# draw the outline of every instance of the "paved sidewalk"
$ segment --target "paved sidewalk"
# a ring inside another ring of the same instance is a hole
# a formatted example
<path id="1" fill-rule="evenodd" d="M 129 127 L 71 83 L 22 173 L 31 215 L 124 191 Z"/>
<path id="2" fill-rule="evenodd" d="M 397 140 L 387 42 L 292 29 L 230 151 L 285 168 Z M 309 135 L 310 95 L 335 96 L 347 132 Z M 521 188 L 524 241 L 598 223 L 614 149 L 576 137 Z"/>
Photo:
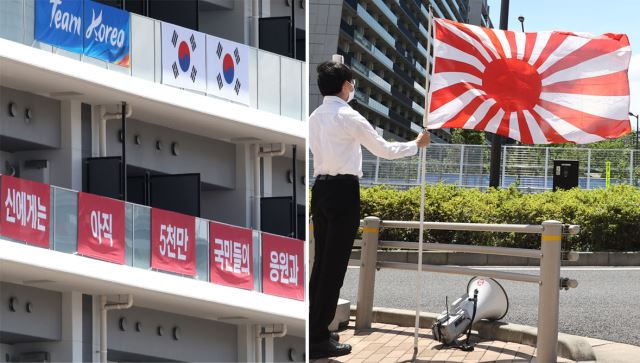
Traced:
<path id="1" fill-rule="evenodd" d="M 340 362 L 358 363 L 365 362 L 411 362 L 413 355 L 414 327 L 401 327 L 390 324 L 373 323 L 371 330 L 354 333 L 355 322 L 352 318 L 347 329 L 340 333 L 340 341 L 352 345 L 353 349 L 351 355 L 329 359 L 323 359 L 311 361 L 317 363 Z M 434 339 L 430 329 L 419 329 L 419 349 L 416 362 L 534 362 L 535 348 L 526 345 L 496 341 L 479 340 L 472 335 L 472 341 L 477 343 L 473 352 L 465 352 L 458 349 L 448 348 L 442 348 L 441 344 Z M 559 357 L 557 362 L 573 362 Z"/>

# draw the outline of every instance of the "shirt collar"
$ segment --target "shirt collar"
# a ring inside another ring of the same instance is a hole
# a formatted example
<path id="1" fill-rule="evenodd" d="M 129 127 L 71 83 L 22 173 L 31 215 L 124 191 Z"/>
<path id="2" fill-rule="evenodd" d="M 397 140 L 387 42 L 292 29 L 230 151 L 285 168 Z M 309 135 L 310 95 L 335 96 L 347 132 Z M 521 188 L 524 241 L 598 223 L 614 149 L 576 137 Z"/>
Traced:
<path id="1" fill-rule="evenodd" d="M 348 105 L 348 103 L 339 97 L 337 96 L 324 96 L 323 101 L 323 103 L 340 103 L 344 105 Z"/>

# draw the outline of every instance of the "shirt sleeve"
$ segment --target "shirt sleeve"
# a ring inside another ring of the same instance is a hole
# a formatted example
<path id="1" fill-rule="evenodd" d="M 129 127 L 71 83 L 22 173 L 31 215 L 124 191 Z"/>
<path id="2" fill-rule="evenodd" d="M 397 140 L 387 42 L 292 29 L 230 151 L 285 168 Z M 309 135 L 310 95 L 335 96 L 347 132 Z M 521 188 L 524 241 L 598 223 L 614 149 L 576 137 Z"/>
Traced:
<path id="1" fill-rule="evenodd" d="M 380 136 L 369 122 L 361 115 L 354 111 L 345 115 L 345 121 L 347 125 L 346 129 L 350 131 L 353 137 L 362 145 L 375 155 L 382 158 L 392 160 L 417 154 L 418 148 L 415 141 L 403 142 L 389 142 L 385 140 Z"/>

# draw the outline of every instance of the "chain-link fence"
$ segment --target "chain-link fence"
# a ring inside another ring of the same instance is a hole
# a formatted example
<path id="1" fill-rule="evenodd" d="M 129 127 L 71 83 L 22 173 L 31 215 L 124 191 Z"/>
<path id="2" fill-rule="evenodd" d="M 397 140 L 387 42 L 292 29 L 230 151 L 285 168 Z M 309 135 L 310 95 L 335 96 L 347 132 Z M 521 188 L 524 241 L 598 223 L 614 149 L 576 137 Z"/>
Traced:
<path id="1" fill-rule="evenodd" d="M 605 149 L 511 146 L 503 146 L 500 170 L 500 186 L 505 187 L 513 185 L 525 192 L 533 192 L 551 190 L 553 185 L 553 160 L 577 160 L 579 164 L 579 186 L 586 189 L 603 188 L 606 183 L 606 163 L 610 162 L 610 183 L 639 185 L 640 171 L 640 151 L 628 149 Z M 489 186 L 490 146 L 484 145 L 431 144 L 427 150 L 427 162 L 426 179 L 428 184 L 443 183 L 484 189 Z M 363 175 L 361 185 L 373 185 L 384 184 L 400 189 L 410 188 L 418 185 L 419 167 L 419 156 L 393 160 L 380 159 L 363 148 Z M 313 182 L 313 158 L 310 154 L 310 178 Z"/>

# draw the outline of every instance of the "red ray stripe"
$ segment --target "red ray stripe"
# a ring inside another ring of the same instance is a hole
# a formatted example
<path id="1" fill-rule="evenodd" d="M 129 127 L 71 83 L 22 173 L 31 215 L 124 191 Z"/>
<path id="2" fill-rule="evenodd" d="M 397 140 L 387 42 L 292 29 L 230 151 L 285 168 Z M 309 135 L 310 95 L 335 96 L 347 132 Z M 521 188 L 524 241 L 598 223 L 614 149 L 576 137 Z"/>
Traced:
<path id="1" fill-rule="evenodd" d="M 549 125 L 547 121 L 542 118 L 534 109 L 529 109 L 530 114 L 531 114 L 543 133 L 547 140 L 551 143 L 557 144 L 562 143 L 571 142 L 558 133 Z"/>
<path id="2" fill-rule="evenodd" d="M 528 61 L 532 53 L 537 37 L 537 33 L 525 33 L 526 38 L 525 39 L 525 50 L 523 58 L 524 62 Z"/>
<path id="3" fill-rule="evenodd" d="M 503 135 L 501 136 L 509 137 L 509 132 L 510 116 L 512 112 L 510 111 L 505 110 L 505 114 L 503 116 L 499 126 L 496 132 L 496 134 Z"/>
<path id="4" fill-rule="evenodd" d="M 448 29 L 443 26 L 439 26 L 436 33 L 436 39 L 437 39 L 458 49 L 459 50 L 477 58 L 480 62 L 486 66 L 488 63 L 486 59 L 482 55 L 474 46 Z"/>
<path id="5" fill-rule="evenodd" d="M 629 88 L 627 70 L 600 76 L 559 82 L 546 86 L 541 87 L 543 92 L 553 92 L 577 94 L 608 96 L 628 96 L 630 93 Z"/>
<path id="6" fill-rule="evenodd" d="M 482 79 L 483 73 L 476 68 L 472 66 L 467 63 L 455 60 L 443 58 L 439 58 L 435 65 L 434 73 L 449 72 L 459 72 L 468 73 L 478 78 Z"/>
<path id="7" fill-rule="evenodd" d="M 484 97 L 477 96 L 465 107 L 452 118 L 448 121 L 443 124 L 441 128 L 462 128 L 464 125 L 478 108 L 484 101 Z"/>
<path id="8" fill-rule="evenodd" d="M 464 93 L 471 89 L 476 89 L 476 86 L 470 83 L 462 82 L 438 90 L 432 93 L 431 97 L 431 101 L 430 112 L 435 111 L 443 105 L 459 97 Z"/>
<path id="9" fill-rule="evenodd" d="M 485 28 L 481 28 L 487 35 L 491 41 L 491 42 L 496 50 L 500 58 L 506 58 L 505 53 L 501 44 L 497 37 L 492 29 Z"/>
<path id="10" fill-rule="evenodd" d="M 505 31 L 505 35 L 508 41 L 511 51 L 511 57 L 515 59 L 517 56 L 517 47 L 515 37 L 515 33 L 510 31 Z"/>
<path id="11" fill-rule="evenodd" d="M 553 114 L 585 132 L 607 138 L 615 138 L 623 135 L 631 131 L 629 119 L 619 120 L 606 118 L 586 113 L 560 105 L 555 103 L 540 99 L 538 104 Z"/>
<path id="12" fill-rule="evenodd" d="M 487 112 L 483 118 L 473 129 L 475 130 L 484 131 L 486 128 L 488 123 L 497 113 L 500 109 L 500 107 L 497 103 L 493 105 L 492 105 Z"/>
<path id="13" fill-rule="evenodd" d="M 569 68 L 590 59 L 609 53 L 613 52 L 627 45 L 622 42 L 620 42 L 606 38 L 602 39 L 592 39 L 579 48 L 570 53 L 555 63 L 541 74 L 542 79 L 544 79 L 552 74 L 564 69 Z"/>
<path id="14" fill-rule="evenodd" d="M 549 56 L 555 52 L 555 51 L 565 39 L 569 36 L 568 33 L 556 32 L 552 32 L 547 42 L 540 55 L 533 66 L 535 68 L 537 68 L 545 62 Z"/>
<path id="15" fill-rule="evenodd" d="M 480 43 L 482 46 L 486 51 L 491 59 L 491 60 L 495 60 L 496 58 L 490 48 L 486 45 L 482 39 L 464 25 L 450 20 L 445 19 L 441 19 L 443 20 L 449 24 L 453 25 L 461 31 L 463 32 Z"/>
<path id="16" fill-rule="evenodd" d="M 533 140 L 525 118 L 523 113 L 521 109 L 520 111 L 517 111 L 517 117 L 520 133 L 520 141 L 525 144 L 533 144 Z"/>

